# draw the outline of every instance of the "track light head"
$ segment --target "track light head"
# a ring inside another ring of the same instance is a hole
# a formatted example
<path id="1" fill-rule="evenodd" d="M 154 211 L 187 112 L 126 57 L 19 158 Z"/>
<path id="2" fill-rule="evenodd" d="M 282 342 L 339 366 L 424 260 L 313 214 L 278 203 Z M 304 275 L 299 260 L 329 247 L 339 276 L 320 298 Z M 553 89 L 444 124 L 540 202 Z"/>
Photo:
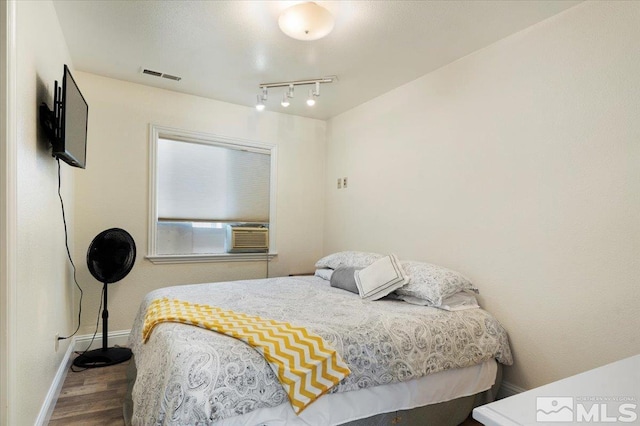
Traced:
<path id="1" fill-rule="evenodd" d="M 315 101 L 314 97 L 314 93 L 310 88 L 309 93 L 309 95 L 306 101 L 307 105 L 310 106 L 314 106 L 316 101 Z"/>
<path id="2" fill-rule="evenodd" d="M 257 99 L 256 108 L 258 111 L 262 111 L 265 109 L 265 105 L 261 95 L 257 95 Z"/>
<path id="3" fill-rule="evenodd" d="M 287 107 L 290 105 L 289 99 L 287 93 L 283 94 L 283 100 L 281 101 L 281 105 L 286 108 Z"/>

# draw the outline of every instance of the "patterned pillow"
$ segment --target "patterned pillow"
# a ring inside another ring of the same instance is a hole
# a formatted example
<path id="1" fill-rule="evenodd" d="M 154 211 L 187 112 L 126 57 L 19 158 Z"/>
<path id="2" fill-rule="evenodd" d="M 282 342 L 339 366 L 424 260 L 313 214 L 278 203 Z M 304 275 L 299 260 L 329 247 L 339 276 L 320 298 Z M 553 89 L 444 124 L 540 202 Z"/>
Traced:
<path id="1" fill-rule="evenodd" d="M 430 306 L 441 306 L 444 299 L 463 290 L 470 290 L 478 293 L 478 289 L 474 287 L 468 279 L 459 273 L 440 266 L 422 262 L 408 261 L 401 262 L 405 272 L 410 277 L 410 282 L 406 285 L 396 290 L 395 293 L 401 296 L 409 296 L 415 298 L 423 299 L 428 302 Z"/>
<path id="2" fill-rule="evenodd" d="M 434 306 L 428 300 L 417 298 L 410 296 L 404 296 L 393 293 L 390 296 L 398 300 L 402 300 L 411 304 L 423 306 L 433 306 L 433 307 L 450 311 L 464 310 L 469 309 L 479 308 L 478 302 L 474 294 L 469 291 L 462 291 L 442 299 L 442 304 L 439 306 Z"/>
<path id="3" fill-rule="evenodd" d="M 384 256 L 381 254 L 355 251 L 343 251 L 341 252 L 333 253 L 318 260 L 315 265 L 316 268 L 327 268 L 336 269 L 341 266 L 346 267 L 351 267 L 364 268 L 370 265 L 377 260 Z"/>
<path id="4" fill-rule="evenodd" d="M 408 278 L 405 273 L 396 256 L 392 254 L 384 257 L 376 261 L 369 266 L 361 270 L 355 271 L 354 276 L 359 294 L 362 299 L 369 300 L 377 300 L 387 295 L 397 289 L 403 286 L 408 282 Z"/>

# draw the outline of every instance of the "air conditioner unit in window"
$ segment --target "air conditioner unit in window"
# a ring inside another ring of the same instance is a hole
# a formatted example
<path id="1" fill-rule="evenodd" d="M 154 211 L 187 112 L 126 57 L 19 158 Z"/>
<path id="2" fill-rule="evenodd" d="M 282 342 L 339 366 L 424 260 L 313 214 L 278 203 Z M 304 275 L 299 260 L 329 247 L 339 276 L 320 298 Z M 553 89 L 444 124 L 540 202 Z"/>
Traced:
<path id="1" fill-rule="evenodd" d="M 227 237 L 225 241 L 226 251 L 229 253 L 238 253 L 267 252 L 269 247 L 268 244 L 269 243 L 268 228 L 264 227 L 252 227 L 232 225 L 227 225 Z"/>

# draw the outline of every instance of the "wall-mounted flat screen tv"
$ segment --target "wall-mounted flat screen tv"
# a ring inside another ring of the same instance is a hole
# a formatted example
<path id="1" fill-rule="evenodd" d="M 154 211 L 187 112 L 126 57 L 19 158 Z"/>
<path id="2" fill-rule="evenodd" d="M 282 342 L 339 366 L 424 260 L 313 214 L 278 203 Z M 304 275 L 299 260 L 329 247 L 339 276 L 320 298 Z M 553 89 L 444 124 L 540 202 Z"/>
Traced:
<path id="1" fill-rule="evenodd" d="M 59 119 L 59 137 L 53 145 L 53 156 L 59 158 L 73 166 L 82 168 L 86 168 L 86 150 L 88 115 L 88 105 L 73 78 L 67 65 L 65 65 L 62 87 L 61 111 Z"/>
<path id="2" fill-rule="evenodd" d="M 57 86 L 59 81 L 55 80 L 53 112 L 44 102 L 40 107 L 40 122 L 52 146 L 52 156 L 62 160 L 72 166 L 82 168 L 86 168 L 86 155 L 88 112 L 88 105 L 71 74 L 69 68 L 65 64 L 64 69 L 62 87 Z"/>

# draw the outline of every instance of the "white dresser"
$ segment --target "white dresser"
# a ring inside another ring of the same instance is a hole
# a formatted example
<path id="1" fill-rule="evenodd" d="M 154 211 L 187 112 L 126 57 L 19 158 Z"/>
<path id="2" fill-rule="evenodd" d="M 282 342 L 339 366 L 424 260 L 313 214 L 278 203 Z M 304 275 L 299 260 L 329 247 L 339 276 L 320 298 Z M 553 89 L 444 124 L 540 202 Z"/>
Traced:
<path id="1" fill-rule="evenodd" d="M 640 354 L 632 357 L 610 364 L 479 407 L 473 410 L 473 418 L 487 426 L 543 425 L 584 424 L 625 424 L 640 425 Z"/>

